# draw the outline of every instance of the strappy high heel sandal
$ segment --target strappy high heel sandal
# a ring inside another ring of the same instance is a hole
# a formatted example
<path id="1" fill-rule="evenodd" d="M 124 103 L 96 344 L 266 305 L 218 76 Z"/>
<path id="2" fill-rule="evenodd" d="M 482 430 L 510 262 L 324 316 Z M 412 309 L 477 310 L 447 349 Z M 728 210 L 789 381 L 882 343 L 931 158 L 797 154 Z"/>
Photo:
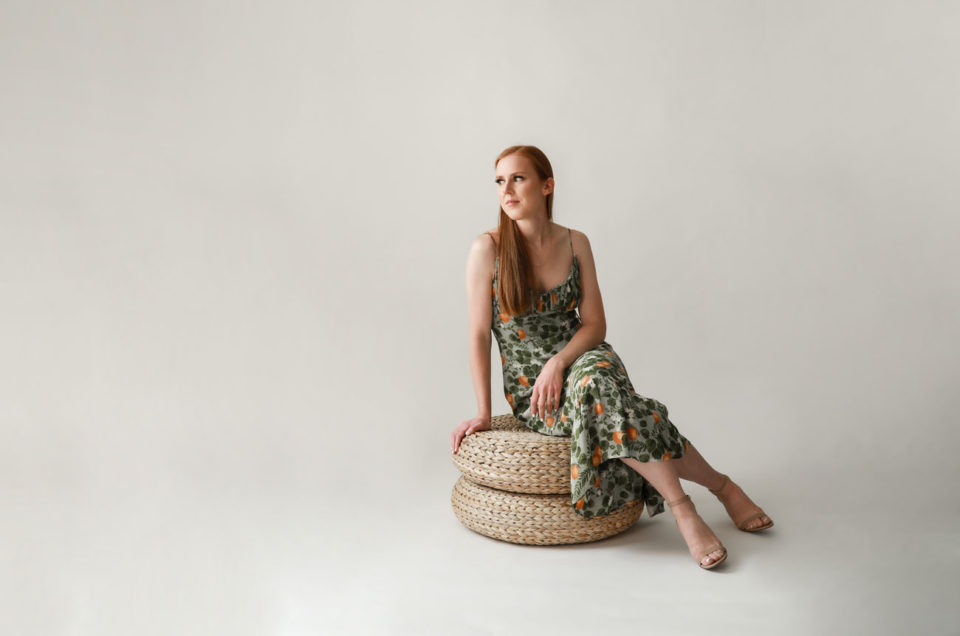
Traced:
<path id="1" fill-rule="evenodd" d="M 711 569 L 724 561 L 727 557 L 727 550 L 721 543 L 717 542 L 706 547 L 694 557 L 700 567 L 704 569 Z M 707 556 L 718 549 L 722 550 L 722 556 L 708 565 L 703 565 L 702 561 Z M 695 506 L 688 494 L 676 500 L 667 503 L 672 509 L 676 506 L 689 502 L 691 506 Z M 679 521 L 674 517 L 676 523 L 679 530 Z"/>
<path id="2" fill-rule="evenodd" d="M 747 532 L 755 532 L 767 529 L 774 525 L 771 518 L 768 523 L 752 528 L 746 527 L 750 522 L 765 516 L 770 517 L 760 508 L 756 506 L 756 511 L 749 514 L 743 518 L 734 520 L 735 525 L 741 530 Z M 709 489 L 723 504 L 731 518 L 734 519 L 731 510 L 727 505 L 725 498 L 721 493 L 730 481 L 729 477 L 723 473 L 723 480 L 720 486 L 716 489 Z"/>

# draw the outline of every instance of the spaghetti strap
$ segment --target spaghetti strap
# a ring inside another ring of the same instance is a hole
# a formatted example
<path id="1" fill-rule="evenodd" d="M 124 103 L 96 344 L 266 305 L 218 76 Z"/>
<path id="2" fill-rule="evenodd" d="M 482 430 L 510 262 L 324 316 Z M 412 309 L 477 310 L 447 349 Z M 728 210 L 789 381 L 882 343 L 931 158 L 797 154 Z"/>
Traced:
<path id="1" fill-rule="evenodd" d="M 494 248 L 496 253 L 498 254 L 499 250 L 499 246 L 497 242 L 489 232 L 485 232 L 486 235 L 491 238 L 491 240 L 494 244 Z M 498 259 L 498 255 L 497 255 L 495 259 L 495 266 Z"/>
<path id="2" fill-rule="evenodd" d="M 571 250 L 571 254 L 574 255 L 573 247 L 572 242 L 572 234 L 570 228 L 568 228 L 568 236 L 570 243 Z"/>

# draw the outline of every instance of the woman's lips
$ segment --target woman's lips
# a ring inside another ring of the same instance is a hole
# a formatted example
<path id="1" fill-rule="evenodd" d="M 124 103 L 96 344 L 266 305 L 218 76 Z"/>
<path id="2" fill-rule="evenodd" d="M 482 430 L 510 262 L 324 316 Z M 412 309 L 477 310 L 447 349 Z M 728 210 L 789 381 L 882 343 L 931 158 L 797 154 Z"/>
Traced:
<path id="1" fill-rule="evenodd" d="M 508 201 L 507 204 L 508 205 L 514 204 L 518 202 L 519 201 Z"/>

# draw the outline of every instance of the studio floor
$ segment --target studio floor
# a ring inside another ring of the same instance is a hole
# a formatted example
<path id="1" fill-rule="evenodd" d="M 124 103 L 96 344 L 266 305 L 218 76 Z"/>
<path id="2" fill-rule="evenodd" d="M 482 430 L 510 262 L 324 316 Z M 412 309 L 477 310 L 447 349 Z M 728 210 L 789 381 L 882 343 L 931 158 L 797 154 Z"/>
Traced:
<path id="1" fill-rule="evenodd" d="M 519 546 L 486 538 L 463 527 L 452 512 L 449 497 L 455 473 L 449 481 L 423 485 L 415 499 L 367 491 L 361 482 L 330 495 L 272 491 L 262 484 L 223 481 L 218 489 L 160 482 L 95 494 L 62 488 L 56 496 L 24 496 L 7 502 L 12 513 L 0 527 L 5 634 L 259 634 L 282 635 L 321 634 L 955 634 L 960 630 L 960 613 L 954 600 L 958 587 L 957 510 L 918 515 L 906 505 L 858 507 L 842 495 L 822 503 L 820 484 L 799 490 L 779 481 L 746 474 L 739 479 L 777 522 L 763 534 L 737 532 L 718 501 L 697 484 L 687 487 L 700 512 L 729 549 L 729 559 L 714 571 L 701 571 L 688 553 L 668 511 L 652 519 L 645 514 L 629 531 L 596 543 L 552 547 Z"/>

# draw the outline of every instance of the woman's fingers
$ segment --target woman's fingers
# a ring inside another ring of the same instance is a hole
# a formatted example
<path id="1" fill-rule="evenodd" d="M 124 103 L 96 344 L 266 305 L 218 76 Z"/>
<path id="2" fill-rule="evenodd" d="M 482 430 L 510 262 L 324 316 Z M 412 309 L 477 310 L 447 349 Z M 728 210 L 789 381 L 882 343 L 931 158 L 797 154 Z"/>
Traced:
<path id="1" fill-rule="evenodd" d="M 548 389 L 540 390 L 535 386 L 531 396 L 531 404 L 529 412 L 542 420 L 547 412 L 554 412 L 559 408 L 560 402 L 560 393 L 559 389 L 552 390 Z"/>
<path id="2" fill-rule="evenodd" d="M 467 422 L 460 425 L 464 428 L 458 427 L 456 428 L 451 435 L 451 440 L 453 451 L 454 453 L 458 452 L 460 443 L 465 435 L 469 434 L 470 426 Z"/>

